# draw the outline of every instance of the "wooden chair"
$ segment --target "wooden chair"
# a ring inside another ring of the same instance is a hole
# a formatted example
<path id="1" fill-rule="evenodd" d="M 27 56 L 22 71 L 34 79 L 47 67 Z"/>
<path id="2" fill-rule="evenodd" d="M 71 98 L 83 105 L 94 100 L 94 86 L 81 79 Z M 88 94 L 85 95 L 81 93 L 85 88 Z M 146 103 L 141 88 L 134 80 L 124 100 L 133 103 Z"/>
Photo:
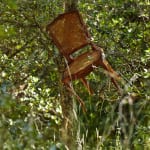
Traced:
<path id="1" fill-rule="evenodd" d="M 78 11 L 71 11 L 73 12 L 68 12 L 60 15 L 51 23 L 47 26 L 47 30 L 50 36 L 51 36 L 54 43 L 57 47 L 62 55 L 67 59 L 68 65 L 65 70 L 63 76 L 62 82 L 66 85 L 71 89 L 70 84 L 69 84 L 71 80 L 81 79 L 81 80 L 91 94 L 93 93 L 93 92 L 85 78 L 94 68 L 96 65 L 96 67 L 100 66 L 106 70 L 115 86 L 119 89 L 119 87 L 117 84 L 116 80 L 119 80 L 120 78 L 116 72 L 114 71 L 106 60 L 104 54 L 103 49 L 97 46 L 92 42 L 91 41 L 90 36 L 84 23 L 81 16 Z M 73 55 L 75 52 L 82 51 L 81 49 L 86 47 L 90 48 L 89 49 L 89 50 L 74 58 Z"/>

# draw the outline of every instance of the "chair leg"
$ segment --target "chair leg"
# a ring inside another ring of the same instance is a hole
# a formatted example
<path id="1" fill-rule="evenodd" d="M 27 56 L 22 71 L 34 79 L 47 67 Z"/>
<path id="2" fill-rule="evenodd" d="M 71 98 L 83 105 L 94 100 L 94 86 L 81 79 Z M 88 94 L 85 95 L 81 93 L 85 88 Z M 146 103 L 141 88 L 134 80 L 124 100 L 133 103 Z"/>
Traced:
<path id="1" fill-rule="evenodd" d="M 81 80 L 83 84 L 87 89 L 89 93 L 89 94 L 93 95 L 94 93 L 92 89 L 91 89 L 89 84 L 85 78 L 81 78 L 80 80 Z"/>
<path id="2" fill-rule="evenodd" d="M 111 78 L 111 80 L 116 88 L 117 88 L 120 94 L 122 94 L 122 91 L 120 87 L 117 83 L 116 80 L 121 80 L 120 76 L 114 71 L 106 59 L 105 59 L 101 61 L 100 64 L 103 68 L 103 69 L 107 71 L 107 72 Z"/>
<path id="3" fill-rule="evenodd" d="M 74 90 L 72 86 L 71 87 L 70 82 L 66 82 L 68 83 L 65 83 L 65 87 L 66 86 L 68 91 L 69 91 L 76 97 L 78 101 L 81 105 L 81 107 L 84 113 L 86 112 L 86 108 L 84 103 L 82 99 L 80 97 Z"/>

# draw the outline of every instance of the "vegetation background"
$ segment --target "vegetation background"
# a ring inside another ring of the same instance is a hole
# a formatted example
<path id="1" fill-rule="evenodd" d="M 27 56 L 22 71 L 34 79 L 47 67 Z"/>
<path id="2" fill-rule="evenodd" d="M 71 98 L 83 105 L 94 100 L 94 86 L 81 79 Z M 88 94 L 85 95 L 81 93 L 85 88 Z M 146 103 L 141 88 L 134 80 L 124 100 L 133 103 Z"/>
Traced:
<path id="1" fill-rule="evenodd" d="M 100 67 L 93 72 L 88 76 L 91 86 L 94 90 L 95 94 L 91 97 L 81 83 L 77 81 L 73 82 L 74 89 L 81 97 L 84 100 L 87 110 L 86 114 L 83 113 L 76 99 L 66 91 L 61 82 L 61 73 L 63 69 L 64 61 L 63 57 L 59 54 L 58 49 L 54 46 L 45 29 L 46 25 L 54 19 L 59 14 L 64 12 L 64 2 L 69 2 L 64 0 L 0 0 L 0 150 L 61 150 L 65 149 L 76 150 L 118 150 L 125 149 L 146 150 L 150 149 L 150 80 L 150 0 L 79 0 L 77 7 L 86 23 L 95 43 L 103 48 L 107 58 L 112 66 L 122 77 L 126 81 L 121 85 L 125 94 L 120 96 L 108 78 Z"/>

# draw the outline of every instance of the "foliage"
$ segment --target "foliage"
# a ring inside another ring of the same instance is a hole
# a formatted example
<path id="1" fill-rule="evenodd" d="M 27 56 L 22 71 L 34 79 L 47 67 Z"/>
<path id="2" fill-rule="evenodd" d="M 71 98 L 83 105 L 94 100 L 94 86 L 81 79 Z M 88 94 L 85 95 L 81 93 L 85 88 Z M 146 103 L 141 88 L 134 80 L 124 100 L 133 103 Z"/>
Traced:
<path id="1" fill-rule="evenodd" d="M 78 149 L 98 149 L 148 149 L 150 144 L 149 137 L 150 124 L 149 120 L 150 84 L 150 32 L 149 34 L 150 24 L 149 8 L 150 4 L 149 1 L 133 0 L 117 1 L 97 0 L 89 1 L 80 0 L 78 7 L 83 17 L 86 22 L 94 42 L 104 48 L 106 56 L 111 64 L 115 68 L 125 81 L 124 83 L 120 83 L 124 91 L 124 95 L 120 96 L 108 79 L 100 67 L 88 76 L 91 85 L 96 95 L 90 96 L 79 81 L 73 83 L 74 88 L 84 101 L 86 105 L 87 111 L 85 115 L 77 102 L 76 107 L 76 121 L 74 128 L 76 139 Z M 45 30 L 46 25 L 55 18 L 58 14 L 63 12 L 63 1 L 55 0 L 56 1 L 44 0 L 31 1 L 25 0 L 1 0 L 0 3 L 0 149 L 48 149 L 53 150 L 58 149 L 65 149 L 61 139 L 60 131 L 61 129 L 63 118 L 61 103 L 63 88 L 61 82 L 61 67 L 60 69 L 61 58 L 56 47 L 52 43 Z"/>

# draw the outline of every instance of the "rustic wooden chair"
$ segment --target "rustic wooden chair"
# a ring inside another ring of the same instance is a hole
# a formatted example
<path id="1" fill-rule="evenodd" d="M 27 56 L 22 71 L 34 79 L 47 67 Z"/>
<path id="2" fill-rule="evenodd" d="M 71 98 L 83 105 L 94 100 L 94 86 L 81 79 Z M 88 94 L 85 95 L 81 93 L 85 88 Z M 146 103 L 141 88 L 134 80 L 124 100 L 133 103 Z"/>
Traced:
<path id="1" fill-rule="evenodd" d="M 97 46 L 91 41 L 90 36 L 81 16 L 78 11 L 71 11 L 73 12 L 69 12 L 62 14 L 60 14 L 52 23 L 48 24 L 47 29 L 48 32 L 50 36 L 51 36 L 54 43 L 57 47 L 62 55 L 66 58 L 68 62 L 68 66 L 67 66 L 65 71 L 64 72 L 62 82 L 66 84 L 66 85 L 70 87 L 69 84 L 71 80 L 80 79 L 87 88 L 90 94 L 94 93 L 93 92 L 85 78 L 94 68 L 96 65 L 96 67 L 100 66 L 106 70 L 109 75 L 110 75 L 111 79 L 115 86 L 119 89 L 119 87 L 117 84 L 116 80 L 119 80 L 120 78 L 116 72 L 114 71 L 106 60 L 104 54 L 103 49 Z M 87 47 L 88 45 L 89 50 L 74 58 L 73 54 L 78 51 L 82 51 L 82 48 Z"/>

